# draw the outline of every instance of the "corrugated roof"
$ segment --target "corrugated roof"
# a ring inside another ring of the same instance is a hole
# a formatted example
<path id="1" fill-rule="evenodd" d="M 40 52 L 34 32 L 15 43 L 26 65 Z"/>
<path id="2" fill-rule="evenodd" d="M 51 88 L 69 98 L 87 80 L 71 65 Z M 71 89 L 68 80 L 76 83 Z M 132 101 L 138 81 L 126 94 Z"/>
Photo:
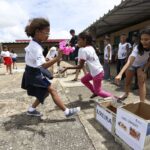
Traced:
<path id="1" fill-rule="evenodd" d="M 91 31 L 97 34 L 96 35 L 96 36 L 100 36 L 105 34 L 107 33 L 111 33 L 118 30 L 126 27 L 131 25 L 139 23 L 143 21 L 148 20 L 150 19 L 150 0 L 123 0 L 120 5 L 114 7 L 114 9 L 110 11 L 105 15 L 101 18 L 95 22 L 84 31 Z"/>

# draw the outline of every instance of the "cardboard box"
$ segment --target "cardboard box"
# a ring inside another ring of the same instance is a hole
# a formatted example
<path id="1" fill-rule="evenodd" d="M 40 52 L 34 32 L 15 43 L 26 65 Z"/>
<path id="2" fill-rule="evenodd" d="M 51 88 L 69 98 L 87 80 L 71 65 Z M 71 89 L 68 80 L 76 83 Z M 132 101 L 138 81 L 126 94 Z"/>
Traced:
<path id="1" fill-rule="evenodd" d="M 105 101 L 101 101 L 103 100 L 99 101 L 97 100 L 95 103 L 95 118 L 98 122 L 99 123 L 105 127 L 112 135 L 115 135 L 115 128 L 116 114 L 117 108 L 113 106 L 112 101 L 113 100 Z"/>
<path id="2" fill-rule="evenodd" d="M 116 123 L 116 134 L 125 142 L 132 148 L 136 150 L 150 150 L 150 105 L 142 102 L 137 102 L 139 103 L 134 103 L 126 105 L 122 107 L 117 108 Z"/>

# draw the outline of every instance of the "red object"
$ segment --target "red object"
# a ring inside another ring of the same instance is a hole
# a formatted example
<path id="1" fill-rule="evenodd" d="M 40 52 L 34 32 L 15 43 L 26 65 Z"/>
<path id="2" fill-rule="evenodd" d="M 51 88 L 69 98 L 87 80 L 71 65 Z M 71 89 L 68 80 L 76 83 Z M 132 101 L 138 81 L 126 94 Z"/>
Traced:
<path id="1" fill-rule="evenodd" d="M 6 57 L 2 58 L 4 59 L 4 64 L 7 65 L 11 65 L 12 64 L 12 60 L 11 57 Z"/>

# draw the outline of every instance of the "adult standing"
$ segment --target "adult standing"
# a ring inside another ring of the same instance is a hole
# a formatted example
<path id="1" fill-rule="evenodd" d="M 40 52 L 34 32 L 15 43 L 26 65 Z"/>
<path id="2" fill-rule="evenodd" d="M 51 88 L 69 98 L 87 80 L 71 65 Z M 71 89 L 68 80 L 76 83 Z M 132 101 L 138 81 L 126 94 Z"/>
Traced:
<path id="1" fill-rule="evenodd" d="M 75 62 L 75 65 L 79 64 L 78 63 L 78 54 L 79 48 L 77 44 L 78 40 L 78 38 L 76 34 L 75 36 L 75 31 L 76 30 L 72 29 L 71 28 L 70 33 L 72 37 L 70 40 L 70 43 L 69 41 L 70 46 L 75 48 L 75 51 L 69 56 L 72 57 L 73 57 Z M 77 78 L 80 71 L 80 69 L 78 69 L 75 71 L 75 75 L 76 74 L 74 79 L 73 80 L 73 81 L 77 81 Z"/>

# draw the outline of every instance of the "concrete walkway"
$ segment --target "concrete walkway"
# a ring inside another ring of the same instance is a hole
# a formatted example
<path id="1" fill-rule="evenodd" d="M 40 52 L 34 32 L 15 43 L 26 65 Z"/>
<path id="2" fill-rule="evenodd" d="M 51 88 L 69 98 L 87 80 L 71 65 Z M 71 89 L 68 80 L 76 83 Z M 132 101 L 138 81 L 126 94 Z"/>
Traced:
<path id="1" fill-rule="evenodd" d="M 94 103 L 91 102 L 89 98 L 92 93 L 78 81 L 76 82 L 71 81 L 74 77 L 73 70 L 67 72 L 69 75 L 65 78 L 57 78 L 53 80 L 53 84 L 66 105 L 69 106 L 81 106 L 81 111 L 77 117 L 69 119 L 66 119 L 62 111 L 57 108 L 49 95 L 44 104 L 38 108 L 43 114 L 43 118 L 38 118 L 26 116 L 26 111 L 29 106 L 34 100 L 35 98 L 28 96 L 24 90 L 20 88 L 22 73 L 24 70 L 24 64 L 18 64 L 18 70 L 14 70 L 12 75 L 4 75 L 4 68 L 0 68 L 0 133 L 0 150 L 53 150 L 107 150 L 111 149 L 116 150 L 120 150 L 123 148 L 117 143 L 116 143 L 110 133 L 106 131 L 103 127 L 96 122 L 94 118 Z M 119 96 L 123 91 L 122 87 L 117 87 L 113 84 L 111 82 L 103 81 L 103 88 Z M 137 91 L 134 92 L 136 93 L 132 93 L 126 102 L 130 102 L 134 100 L 139 100 L 137 95 Z M 70 64 L 62 62 L 62 66 L 67 66 Z M 83 76 L 82 71 L 79 77 Z"/>

